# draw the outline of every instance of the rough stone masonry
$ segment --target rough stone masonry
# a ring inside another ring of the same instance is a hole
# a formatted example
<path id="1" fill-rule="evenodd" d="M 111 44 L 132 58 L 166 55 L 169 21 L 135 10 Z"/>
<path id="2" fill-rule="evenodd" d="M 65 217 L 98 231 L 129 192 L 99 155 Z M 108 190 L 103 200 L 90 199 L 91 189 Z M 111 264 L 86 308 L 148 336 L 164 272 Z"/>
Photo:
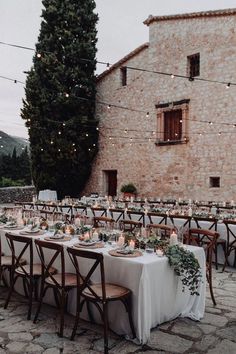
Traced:
<path id="1" fill-rule="evenodd" d="M 228 82 L 236 82 L 236 9 L 230 9 L 189 14 L 155 17 L 151 16 L 144 22 L 149 28 L 149 42 L 139 47 L 98 77 L 97 90 L 97 100 L 129 108 L 130 110 L 111 106 L 110 110 L 106 105 L 97 104 L 97 116 L 100 121 L 100 129 L 99 152 L 93 166 L 91 177 L 83 193 L 97 192 L 106 195 L 108 191 L 108 173 L 112 170 L 117 171 L 117 194 L 122 184 L 132 182 L 136 185 L 140 195 L 156 197 L 168 197 L 210 200 L 236 200 L 236 129 L 233 125 L 236 121 L 236 86 L 230 85 L 229 90 L 223 84 L 178 78 L 129 69 L 130 67 L 189 76 L 189 56 L 200 53 L 200 78 Z M 181 141 L 174 144 L 167 142 L 162 144 L 165 112 L 180 109 L 183 115 Z M 122 70 L 124 66 L 128 67 L 125 86 L 122 80 Z M 212 184 L 211 177 L 217 177 L 219 186 Z M 149 112 L 148 118 L 145 112 Z"/>

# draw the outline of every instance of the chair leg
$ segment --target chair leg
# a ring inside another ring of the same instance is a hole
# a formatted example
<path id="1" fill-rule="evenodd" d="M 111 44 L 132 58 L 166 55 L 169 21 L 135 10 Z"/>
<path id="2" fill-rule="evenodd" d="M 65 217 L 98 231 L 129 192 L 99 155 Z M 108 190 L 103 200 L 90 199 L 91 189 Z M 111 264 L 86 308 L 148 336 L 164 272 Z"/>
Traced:
<path id="1" fill-rule="evenodd" d="M 210 268 L 209 273 L 207 276 L 207 278 L 209 286 L 211 298 L 214 306 L 216 306 L 216 302 L 213 291 L 212 282 L 212 273 Z"/>
<path id="2" fill-rule="evenodd" d="M 45 280 L 41 279 L 41 284 L 40 293 L 38 308 L 37 308 L 33 322 L 36 323 L 39 314 L 41 309 L 43 298 L 45 294 L 45 292 L 47 288 L 44 289 L 44 281 Z"/>
<path id="3" fill-rule="evenodd" d="M 27 319 L 30 320 L 31 318 L 32 305 L 33 295 L 33 287 L 34 289 L 33 283 L 33 279 L 30 279 L 29 290 L 29 306 Z"/>
<path id="4" fill-rule="evenodd" d="M 76 311 L 76 313 L 74 325 L 71 336 L 71 338 L 69 339 L 74 340 L 74 338 L 76 334 L 76 329 L 77 331 L 79 321 L 80 313 L 82 309 L 84 303 L 84 299 L 80 305 L 80 295 L 77 294 Z"/>
<path id="5" fill-rule="evenodd" d="M 133 338 L 137 337 L 136 336 L 135 330 L 133 322 L 132 314 L 131 309 L 132 311 L 132 299 L 130 295 L 127 299 L 122 300 L 122 304 L 123 303 L 125 307 L 127 312 L 128 312 L 129 322 L 132 333 Z"/>
<path id="6" fill-rule="evenodd" d="M 7 308 L 12 295 L 14 289 L 14 285 L 17 278 L 16 276 L 15 279 L 13 275 L 12 277 L 11 275 L 10 286 L 7 298 L 5 303 L 4 308 L 5 309 Z"/>
<path id="7" fill-rule="evenodd" d="M 214 248 L 215 254 L 215 267 L 217 271 L 218 269 L 218 246 L 219 245 L 215 244 L 215 250 Z"/>
<path id="8" fill-rule="evenodd" d="M 64 322 L 64 318 L 65 302 L 65 289 L 62 289 L 61 293 L 61 297 L 60 301 L 61 299 L 60 308 L 60 324 L 59 337 L 63 337 Z"/>
<path id="9" fill-rule="evenodd" d="M 104 354 L 108 354 L 109 349 L 108 344 L 108 308 L 107 310 L 108 304 L 106 303 L 104 304 L 103 305 L 103 314 L 104 330 Z"/>

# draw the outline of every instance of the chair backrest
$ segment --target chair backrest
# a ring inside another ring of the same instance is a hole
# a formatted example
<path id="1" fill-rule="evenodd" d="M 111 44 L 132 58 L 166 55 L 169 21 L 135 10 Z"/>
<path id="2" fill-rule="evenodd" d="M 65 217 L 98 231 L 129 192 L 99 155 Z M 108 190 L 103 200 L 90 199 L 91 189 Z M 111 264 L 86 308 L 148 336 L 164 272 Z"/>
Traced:
<path id="1" fill-rule="evenodd" d="M 216 243 L 219 236 L 220 236 L 218 232 L 205 229 L 191 228 L 188 233 L 187 236 L 187 244 L 199 246 L 204 248 L 206 255 L 206 259 L 209 266 L 211 267 L 212 261 L 212 256 L 215 246 L 216 248 Z"/>
<path id="2" fill-rule="evenodd" d="M 63 245 L 57 243 L 40 240 L 35 240 L 36 249 L 38 253 L 41 262 L 42 268 L 42 280 L 43 280 L 48 277 L 52 279 L 52 284 L 59 288 L 64 288 L 65 286 L 65 264 L 64 249 Z M 59 283 L 54 276 L 54 273 L 50 272 L 50 268 L 54 265 L 57 260 L 60 260 L 60 268 L 59 273 L 61 276 L 61 282 Z M 47 262 L 45 259 L 45 251 L 47 250 L 51 250 L 52 252 L 51 259 L 50 257 L 49 261 L 47 256 Z"/>
<path id="3" fill-rule="evenodd" d="M 96 228 L 104 225 L 105 223 L 105 225 L 110 227 L 111 229 L 114 225 L 115 220 L 112 218 L 104 216 L 95 216 L 93 219 L 93 226 Z"/>
<path id="4" fill-rule="evenodd" d="M 170 237 L 170 235 L 175 227 L 167 225 L 161 224 L 147 224 L 146 227 L 147 230 L 150 234 L 152 231 L 157 233 L 162 237 Z"/>
<path id="5" fill-rule="evenodd" d="M 142 222 L 130 220 L 129 220 L 124 219 L 119 221 L 120 229 L 124 231 L 128 231 L 132 233 L 134 233 L 136 229 L 140 229 L 141 230 L 143 224 L 142 223 Z"/>
<path id="6" fill-rule="evenodd" d="M 23 275 L 32 277 L 33 273 L 33 239 L 30 237 L 6 233 L 6 239 L 11 251 L 12 261 L 12 272 L 14 272 L 16 268 L 20 268 Z M 21 261 L 22 257 L 26 254 L 27 251 L 29 251 L 29 273 L 27 273 L 23 266 Z M 21 245 L 21 247 L 16 247 L 17 243 Z"/>
<path id="7" fill-rule="evenodd" d="M 94 296 L 96 300 L 101 299 L 91 287 L 91 284 L 95 282 L 91 279 L 98 267 L 100 271 L 101 282 L 102 288 L 102 300 L 104 301 L 106 300 L 105 277 L 103 257 L 103 253 L 94 252 L 86 250 L 82 250 L 69 247 L 67 251 L 76 271 L 77 280 L 77 284 L 81 292 L 87 289 Z M 86 259 L 93 261 L 91 266 L 86 270 L 87 274 L 82 274 L 80 270 L 80 263 L 79 258 Z"/>

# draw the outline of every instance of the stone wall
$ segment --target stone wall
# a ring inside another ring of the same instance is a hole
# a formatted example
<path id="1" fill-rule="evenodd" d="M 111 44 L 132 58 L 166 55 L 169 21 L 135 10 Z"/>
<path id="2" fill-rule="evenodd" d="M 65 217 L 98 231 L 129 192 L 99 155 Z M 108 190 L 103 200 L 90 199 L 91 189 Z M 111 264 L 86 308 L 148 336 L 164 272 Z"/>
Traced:
<path id="1" fill-rule="evenodd" d="M 236 151 L 235 134 L 236 130 L 233 126 L 236 122 L 236 88 L 232 86 L 227 90 L 224 85 L 170 77 L 139 71 L 128 70 L 128 84 L 122 88 L 120 81 L 120 70 L 118 66 L 100 80 L 97 87 L 99 100 L 151 113 L 148 118 L 143 113 L 98 105 L 97 114 L 100 120 L 100 150 L 94 163 L 91 177 L 83 194 L 95 191 L 105 195 L 104 170 L 117 170 L 118 194 L 122 183 L 133 182 L 137 187 L 140 195 L 159 197 L 168 197 L 210 200 L 236 200 Z M 187 75 L 187 56 L 200 52 L 200 77 L 229 82 L 236 82 L 235 72 L 236 62 L 236 15 L 216 17 L 203 17 L 179 19 L 150 23 L 149 47 L 148 47 L 122 64 L 152 70 Z M 168 103 L 189 98 L 189 115 L 185 123 L 189 141 L 185 144 L 161 146 L 155 143 L 158 136 L 157 112 L 156 105 L 162 103 Z M 220 177 L 220 188 L 212 188 L 209 184 L 209 177 Z M 200 121 L 213 121 L 213 126 Z M 222 121 L 233 125 L 219 125 Z"/>
<path id="2" fill-rule="evenodd" d="M 36 190 L 34 186 L 26 186 L 22 187 L 10 187 L 0 188 L 0 204 L 8 203 L 12 203 L 17 201 L 20 202 L 25 202 L 32 201 L 32 197 L 36 194 Z"/>

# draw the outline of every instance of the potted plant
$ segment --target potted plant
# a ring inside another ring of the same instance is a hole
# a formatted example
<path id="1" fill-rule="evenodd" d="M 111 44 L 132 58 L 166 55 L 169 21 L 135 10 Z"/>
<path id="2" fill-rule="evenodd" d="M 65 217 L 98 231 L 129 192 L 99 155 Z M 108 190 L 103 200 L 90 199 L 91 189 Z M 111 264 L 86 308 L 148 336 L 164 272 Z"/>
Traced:
<path id="1" fill-rule="evenodd" d="M 124 198 L 128 198 L 135 197 L 136 193 L 137 193 L 137 189 L 133 183 L 130 183 L 122 185 L 121 190 L 121 191 L 123 194 Z"/>

